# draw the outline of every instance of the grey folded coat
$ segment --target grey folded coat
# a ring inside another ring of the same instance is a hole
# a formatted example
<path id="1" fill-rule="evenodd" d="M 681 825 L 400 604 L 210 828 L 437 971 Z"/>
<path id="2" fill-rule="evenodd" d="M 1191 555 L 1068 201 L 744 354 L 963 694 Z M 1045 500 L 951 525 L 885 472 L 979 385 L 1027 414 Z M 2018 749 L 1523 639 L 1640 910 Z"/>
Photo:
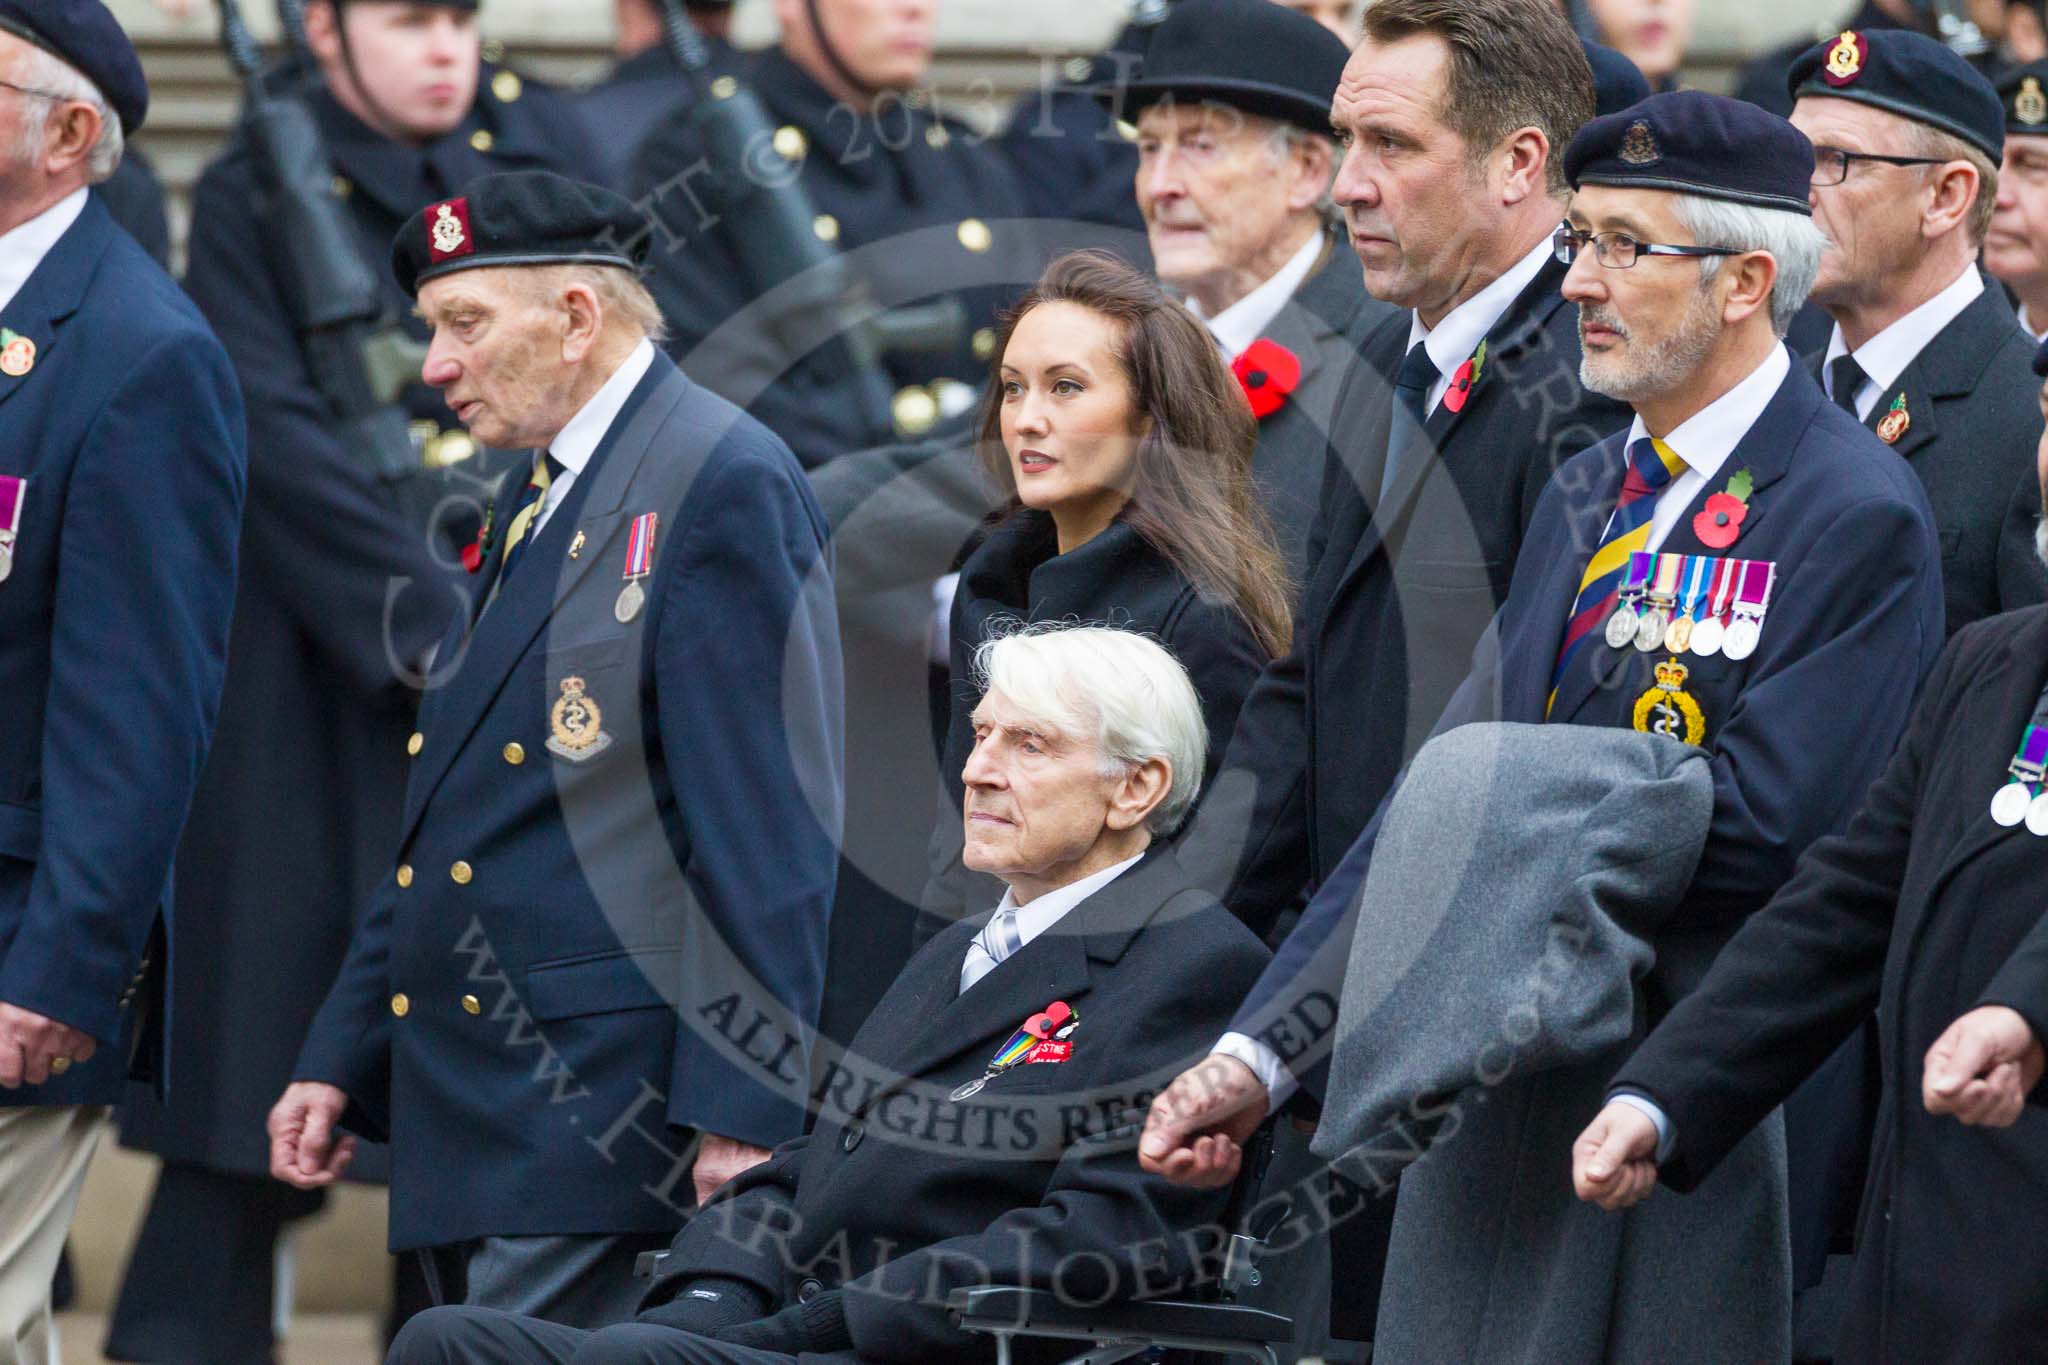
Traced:
<path id="1" fill-rule="evenodd" d="M 1657 955 L 1660 928 L 1687 891 L 1705 844 L 1714 804 L 1707 752 L 1661 736 L 1601 727 L 1484 723 L 1452 729 L 1421 748 L 1388 807 L 1367 875 L 1340 1008 L 1316 1153 L 1373 1182 L 1399 1174 L 1398 1199 L 1375 1339 L 1375 1362 L 1777 1360 L 1789 1355 L 1789 1272 L 1782 1130 L 1774 1116 L 1692 1197 L 1660 1191 L 1626 1215 L 1578 1202 L 1571 1185 L 1571 1143 L 1600 1108 L 1611 1076 L 1645 1029 L 1640 986 L 1651 975 L 1669 999 L 1705 965 Z"/>

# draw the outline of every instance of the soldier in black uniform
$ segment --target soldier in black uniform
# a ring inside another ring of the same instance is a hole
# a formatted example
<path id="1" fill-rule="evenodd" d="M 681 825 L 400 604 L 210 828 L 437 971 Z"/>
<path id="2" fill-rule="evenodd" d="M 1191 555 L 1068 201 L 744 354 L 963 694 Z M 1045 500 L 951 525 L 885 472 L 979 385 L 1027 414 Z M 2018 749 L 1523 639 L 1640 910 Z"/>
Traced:
<path id="1" fill-rule="evenodd" d="M 852 255 L 851 269 L 885 306 L 956 297 L 964 307 L 965 323 L 940 350 L 890 352 L 884 358 L 895 434 L 922 437 L 942 417 L 966 409 L 986 371 L 996 310 L 1037 273 L 1044 252 L 1027 230 L 1005 223 L 1027 212 L 1019 182 L 1007 162 L 926 84 L 932 52 L 934 5 L 908 4 L 870 22 L 850 0 L 777 0 L 781 42 L 740 62 L 731 75 L 757 92 L 776 125 L 770 146 L 749 149 L 744 167 L 711 163 L 700 129 L 683 120 L 660 127 L 642 147 L 632 189 L 658 219 L 651 286 L 674 332 L 669 351 L 692 377 L 740 404 L 784 438 L 808 466 L 878 442 L 890 434 L 833 388 L 835 369 L 799 367 L 745 318 L 727 324 L 754 299 L 742 235 L 706 207 L 705 190 L 715 176 L 742 174 L 770 187 L 797 184 L 811 201 L 816 236 Z"/>
<path id="2" fill-rule="evenodd" d="M 604 159 L 607 184 L 623 189 L 628 182 L 635 155 L 653 128 L 681 117 L 689 107 L 690 89 L 664 45 L 660 12 L 656 0 L 615 0 L 617 62 L 604 77 L 576 96 L 575 104 L 592 142 Z M 730 64 L 734 52 L 727 40 L 732 16 L 732 0 L 686 0 L 688 14 L 718 69 Z"/>
<path id="3" fill-rule="evenodd" d="M 123 1117 L 123 1141 L 166 1160 L 109 1329 L 112 1358 L 225 1365 L 271 1360 L 273 1253 L 281 1223 L 317 1208 L 321 1198 L 270 1181 L 264 1120 L 349 939 L 354 911 L 389 861 L 406 777 L 405 749 L 427 654 L 460 602 L 461 565 L 419 525 L 404 525 L 394 493 L 348 445 L 315 387 L 282 295 L 281 242 L 266 222 L 256 159 L 239 139 L 202 175 L 195 196 L 186 286 L 231 353 L 250 412 L 251 486 L 221 725 L 177 859 L 174 988 L 182 1010 L 172 1063 L 179 1080 L 168 1106 L 136 1089 Z M 325 88 L 310 94 L 360 246 L 401 317 L 411 305 L 388 275 L 389 240 L 427 202 L 493 168 L 587 166 L 588 149 L 565 99 L 481 58 L 475 2 L 315 1 L 306 19 Z M 435 392 L 416 382 L 404 397 L 423 456 L 445 461 L 472 447 Z M 439 476 L 457 506 L 476 485 L 474 460 Z"/>

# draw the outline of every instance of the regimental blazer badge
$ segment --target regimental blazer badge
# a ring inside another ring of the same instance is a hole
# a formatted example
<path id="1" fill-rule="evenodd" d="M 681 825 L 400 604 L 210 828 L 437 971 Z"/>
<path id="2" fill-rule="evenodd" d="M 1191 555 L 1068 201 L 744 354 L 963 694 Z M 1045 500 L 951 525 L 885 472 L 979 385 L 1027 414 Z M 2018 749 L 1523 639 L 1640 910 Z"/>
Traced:
<path id="1" fill-rule="evenodd" d="M 1698 702 L 1682 689 L 1689 674 L 1689 668 L 1672 658 L 1655 666 L 1656 685 L 1642 695 L 1634 705 L 1633 728 L 1639 732 L 1660 734 L 1679 739 L 1689 745 L 1700 746 L 1705 738 L 1706 721 Z"/>
<path id="2" fill-rule="evenodd" d="M 585 680 L 576 675 L 561 679 L 561 695 L 554 703 L 550 713 L 550 737 L 545 743 L 550 752 L 568 761 L 581 762 L 596 756 L 612 745 L 613 739 L 602 729 L 602 712 L 595 698 L 587 694 Z"/>

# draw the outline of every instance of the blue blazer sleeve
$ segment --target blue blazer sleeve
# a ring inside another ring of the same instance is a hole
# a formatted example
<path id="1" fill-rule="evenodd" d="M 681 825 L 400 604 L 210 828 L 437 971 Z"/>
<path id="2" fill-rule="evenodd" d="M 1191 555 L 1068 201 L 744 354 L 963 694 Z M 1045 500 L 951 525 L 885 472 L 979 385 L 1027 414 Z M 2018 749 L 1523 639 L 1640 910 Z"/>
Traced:
<path id="1" fill-rule="evenodd" d="M 671 1123 L 771 1147 L 800 1133 L 804 1117 L 802 1067 L 793 1086 L 774 1089 L 759 1070 L 715 1047 L 687 997 L 758 992 L 785 1008 L 806 1031 L 814 1027 L 820 1006 L 842 817 L 841 662 L 823 519 L 793 460 L 747 452 L 714 468 L 688 499 L 689 519 L 670 552 L 676 554 L 653 644 L 664 760 L 689 854 L 685 872 L 708 922 L 751 982 L 742 985 L 711 972 L 684 987 L 668 1116 Z"/>
<path id="2" fill-rule="evenodd" d="M 66 492 L 51 622 L 51 676 L 44 707 L 42 851 L 19 932 L 0 960 L 0 999 L 51 1017 L 107 1042 L 121 1036 L 120 1001 L 166 893 L 172 857 L 216 720 L 233 602 L 237 541 L 247 475 L 243 409 L 225 353 L 196 323 L 166 334 L 121 376 L 82 445 Z"/>

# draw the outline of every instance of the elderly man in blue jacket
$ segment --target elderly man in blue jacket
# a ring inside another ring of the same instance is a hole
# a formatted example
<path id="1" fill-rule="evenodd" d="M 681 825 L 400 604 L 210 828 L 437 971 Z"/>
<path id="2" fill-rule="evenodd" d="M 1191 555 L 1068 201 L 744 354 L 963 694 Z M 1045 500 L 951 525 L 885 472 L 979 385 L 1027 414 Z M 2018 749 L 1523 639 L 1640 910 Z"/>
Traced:
<path id="1" fill-rule="evenodd" d="M 434 330 L 424 373 L 480 442 L 533 452 L 526 477 L 509 476 L 472 551 L 475 609 L 450 625 L 408 749 L 413 761 L 392 870 L 379 884 L 270 1122 L 273 1174 L 308 1189 L 332 1182 L 347 1164 L 356 1133 L 391 1142 L 391 1248 L 419 1250 L 438 1298 L 594 1325 L 631 1311 L 636 1253 L 666 1243 L 698 1199 L 802 1130 L 808 1042 L 818 1011 L 840 823 L 839 654 L 823 517 L 786 445 L 684 375 L 654 348 L 661 320 L 636 275 L 648 245 L 644 220 L 624 198 L 541 170 L 486 176 L 416 214 L 394 240 L 393 268 Z"/>
<path id="2" fill-rule="evenodd" d="M 147 86 L 132 47 L 100 0 L 0 0 L 0 637 L 0 684 L 14 705 L 0 752 L 0 1358 L 39 1359 L 48 1351 L 49 1284 L 106 1108 L 120 1099 L 132 1057 L 156 1055 L 162 1039 L 163 933 L 172 857 L 216 718 L 230 614 L 246 460 L 242 404 L 225 354 L 194 308 L 88 191 L 111 175 L 147 109 Z"/>

